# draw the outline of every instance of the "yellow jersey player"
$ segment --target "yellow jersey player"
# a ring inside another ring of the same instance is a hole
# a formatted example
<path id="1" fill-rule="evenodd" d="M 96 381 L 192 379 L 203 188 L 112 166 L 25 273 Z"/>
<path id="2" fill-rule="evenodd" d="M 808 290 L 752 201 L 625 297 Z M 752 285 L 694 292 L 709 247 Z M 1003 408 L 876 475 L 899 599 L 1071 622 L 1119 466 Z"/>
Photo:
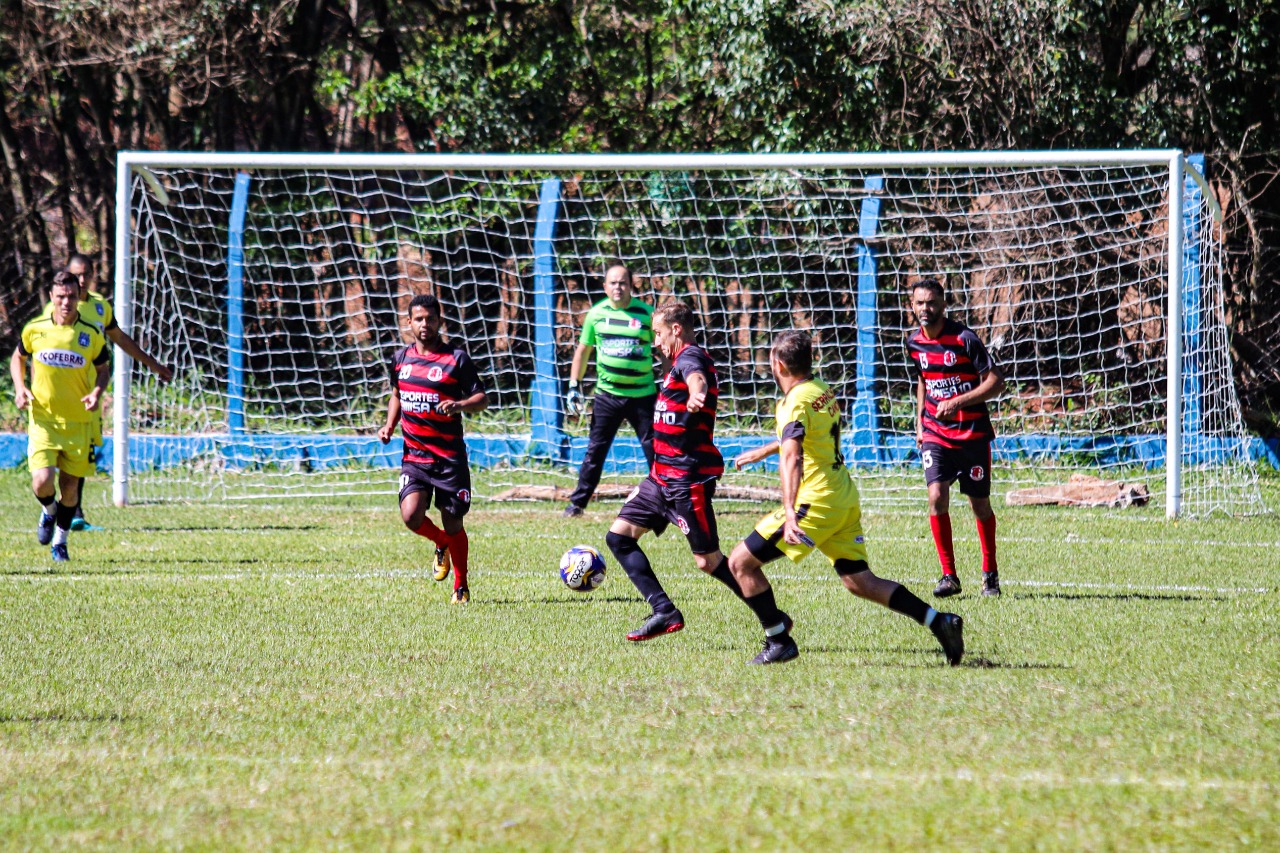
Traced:
<path id="1" fill-rule="evenodd" d="M 65 271 L 56 275 L 50 290 L 51 312 L 27 323 L 11 359 L 11 375 L 18 409 L 29 408 L 29 435 L 28 460 L 35 494 L 43 509 L 37 528 L 37 540 L 42 544 L 50 544 L 54 561 L 68 561 L 67 540 L 78 496 L 80 479 L 91 474 L 90 440 L 100 398 L 110 378 L 109 352 L 101 326 L 82 317 L 79 310 L 79 280 Z M 27 385 L 27 361 L 31 361 L 31 385 Z"/>
<path id="2" fill-rule="evenodd" d="M 129 356 L 145 366 L 165 384 L 172 379 L 173 371 L 145 351 L 116 322 L 111 304 L 101 295 L 92 289 L 93 282 L 92 263 L 87 256 L 77 253 L 70 256 L 66 271 L 77 278 L 79 285 L 79 310 L 81 318 L 90 323 L 99 325 L 108 341 L 118 346 Z M 73 532 L 95 529 L 85 518 L 82 510 L 85 480 L 82 476 L 79 483 L 79 496 L 71 526 Z M 105 415 L 100 406 L 92 425 L 91 438 L 91 454 L 95 463 L 98 450 L 103 444 L 103 420 Z M 47 317 L 52 309 L 49 304 L 41 316 Z"/>
<path id="3" fill-rule="evenodd" d="M 870 570 L 861 521 L 859 494 L 841 453 L 841 410 L 833 390 L 812 371 L 812 344 L 807 332 L 789 331 L 776 338 L 770 356 L 771 369 L 783 395 L 776 408 L 777 440 L 738 456 L 733 463 L 738 469 L 778 453 L 783 505 L 760 520 L 753 531 L 731 552 L 730 568 L 746 596 L 751 596 L 760 567 L 784 555 L 796 563 L 816 549 L 825 554 L 848 591 L 905 615 L 930 629 L 939 642 L 950 665 L 958 665 L 963 655 L 962 619 L 958 615 L 936 611 L 898 582 L 877 577 Z M 763 653 L 786 660 L 798 653 L 788 633 L 767 644 Z"/>

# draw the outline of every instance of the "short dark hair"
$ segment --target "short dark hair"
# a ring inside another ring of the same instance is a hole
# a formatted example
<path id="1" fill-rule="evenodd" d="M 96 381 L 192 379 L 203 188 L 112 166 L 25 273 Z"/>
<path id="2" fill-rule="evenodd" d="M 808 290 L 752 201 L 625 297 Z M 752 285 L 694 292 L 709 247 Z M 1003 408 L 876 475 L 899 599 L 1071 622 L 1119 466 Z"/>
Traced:
<path id="1" fill-rule="evenodd" d="M 937 278 L 927 277 L 919 280 L 914 283 L 911 288 L 912 293 L 916 289 L 925 289 L 934 293 L 944 300 L 946 299 L 946 292 L 942 283 Z"/>
<path id="2" fill-rule="evenodd" d="M 67 270 L 74 262 L 79 262 L 87 269 L 92 268 L 93 264 L 92 260 L 86 255 L 78 252 L 74 252 L 68 257 L 67 266 Z"/>
<path id="3" fill-rule="evenodd" d="M 435 296 L 428 294 L 418 294 L 413 297 L 408 306 L 407 313 L 411 315 L 414 307 L 421 307 L 440 316 L 441 313 L 439 300 Z"/>
<path id="4" fill-rule="evenodd" d="M 772 347 L 773 356 L 781 363 L 792 376 L 809 376 L 812 371 L 812 341 L 809 333 L 797 329 L 781 333 L 775 340 Z"/>
<path id="5" fill-rule="evenodd" d="M 692 308 L 684 301 L 677 299 L 670 299 L 660 305 L 654 312 L 653 317 L 655 321 L 660 320 L 665 324 L 669 326 L 679 323 L 683 328 L 692 330 L 696 328 L 696 316 Z"/>
<path id="6" fill-rule="evenodd" d="M 50 290 L 57 287 L 69 287 L 79 292 L 81 285 L 79 278 L 75 275 L 63 270 L 54 275 L 52 282 L 50 286 Z"/>

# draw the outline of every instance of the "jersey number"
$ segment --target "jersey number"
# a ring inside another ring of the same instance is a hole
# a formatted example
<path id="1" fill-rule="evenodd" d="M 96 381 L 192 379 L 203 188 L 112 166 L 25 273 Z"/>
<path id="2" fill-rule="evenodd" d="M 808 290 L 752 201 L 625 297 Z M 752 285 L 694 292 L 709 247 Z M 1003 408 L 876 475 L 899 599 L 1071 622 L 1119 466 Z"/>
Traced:
<path id="1" fill-rule="evenodd" d="M 833 468 L 841 468 L 845 463 L 840 440 L 840 421 L 836 420 L 832 425 L 830 432 L 834 445 L 834 463 Z"/>

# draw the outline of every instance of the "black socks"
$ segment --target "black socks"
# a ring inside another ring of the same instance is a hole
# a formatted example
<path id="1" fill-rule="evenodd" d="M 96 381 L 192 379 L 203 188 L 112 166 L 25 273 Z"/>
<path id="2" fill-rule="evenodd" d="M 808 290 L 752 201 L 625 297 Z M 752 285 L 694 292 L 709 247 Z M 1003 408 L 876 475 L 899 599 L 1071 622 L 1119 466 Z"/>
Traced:
<path id="1" fill-rule="evenodd" d="M 640 548 L 636 539 L 609 531 L 605 538 L 606 543 L 616 559 L 636 588 L 657 614 L 671 612 L 676 609 L 656 576 L 646 555 Z"/>
<path id="2" fill-rule="evenodd" d="M 922 625 L 926 624 L 928 613 L 930 609 L 927 604 L 911 592 L 904 585 L 899 584 L 888 600 L 888 607 L 894 611 L 907 616 Z"/>

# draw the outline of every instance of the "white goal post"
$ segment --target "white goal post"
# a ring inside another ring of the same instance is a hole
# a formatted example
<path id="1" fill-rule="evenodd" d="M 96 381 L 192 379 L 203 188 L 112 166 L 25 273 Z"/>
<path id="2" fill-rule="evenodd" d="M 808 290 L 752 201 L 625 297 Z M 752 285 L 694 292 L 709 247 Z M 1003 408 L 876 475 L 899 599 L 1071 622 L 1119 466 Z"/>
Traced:
<path id="1" fill-rule="evenodd" d="M 762 155 L 463 155 L 123 152 L 117 163 L 115 305 L 120 324 L 179 374 L 171 386 L 161 386 L 116 351 L 112 463 L 115 503 L 393 492 L 399 440 L 383 448 L 374 435 L 385 413 L 388 356 L 404 342 L 404 306 L 416 292 L 440 297 L 448 328 L 477 360 L 494 405 L 466 427 L 478 498 L 541 494 L 573 484 L 585 441 L 583 425 L 564 417 L 561 395 L 577 327 L 599 292 L 605 262 L 627 263 L 646 302 L 677 296 L 692 302 L 721 373 L 723 403 L 717 437 L 726 457 L 767 437 L 775 394 L 766 359 L 772 334 L 791 327 L 813 332 L 821 373 L 839 388 L 847 422 L 842 442 L 868 503 L 921 501 L 923 490 L 913 435 L 914 389 L 904 363 L 907 285 L 925 275 L 945 280 L 952 312 L 985 340 L 1010 383 L 994 410 L 996 491 L 1061 484 L 1071 473 L 1088 473 L 1142 487 L 1168 516 L 1265 511 L 1231 375 L 1222 298 L 1221 212 L 1198 161 L 1174 150 Z M 631 482 L 644 468 L 637 444 L 621 436 L 605 471 L 617 483 Z M 767 486 L 771 474 L 726 474 L 726 483 Z"/>

